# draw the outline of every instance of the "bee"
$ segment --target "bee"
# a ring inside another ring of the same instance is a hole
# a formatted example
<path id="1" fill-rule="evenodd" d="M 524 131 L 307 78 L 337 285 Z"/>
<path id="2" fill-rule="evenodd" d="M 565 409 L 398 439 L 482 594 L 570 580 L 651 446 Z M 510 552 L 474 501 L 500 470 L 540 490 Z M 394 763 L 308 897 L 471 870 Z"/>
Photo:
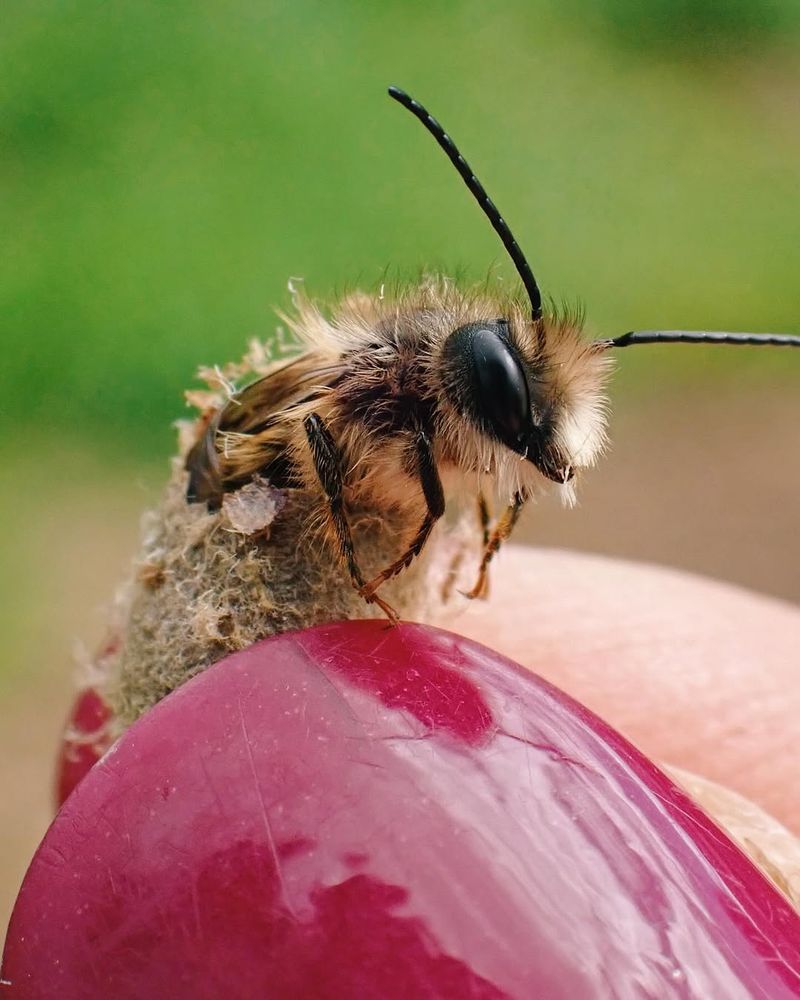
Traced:
<path id="1" fill-rule="evenodd" d="M 350 295 L 329 315 L 304 298 L 289 325 L 305 350 L 240 390 L 207 417 L 205 429 L 187 455 L 188 501 L 219 509 L 224 496 L 261 477 L 278 489 L 302 489 L 318 495 L 328 541 L 362 598 L 378 605 L 392 622 L 398 617 L 379 592 L 385 582 L 404 571 L 424 549 L 451 496 L 474 489 L 482 533 L 482 550 L 476 582 L 466 596 L 473 599 L 487 594 L 489 564 L 513 529 L 525 504 L 548 488 L 558 489 L 567 503 L 573 502 L 576 480 L 603 454 L 607 438 L 607 387 L 614 350 L 650 343 L 800 346 L 800 335 L 645 329 L 598 341 L 585 338 L 580 317 L 544 308 L 536 278 L 510 228 L 449 135 L 424 106 L 397 87 L 389 87 L 389 95 L 416 117 L 441 147 L 494 228 L 517 271 L 524 293 L 504 296 L 486 289 L 460 290 L 444 277 L 428 277 L 421 284 L 387 296 Z M 347 509 L 355 502 L 379 512 L 398 509 L 414 531 L 398 542 L 397 557 L 372 579 L 365 579 L 354 547 Z M 492 525 L 487 494 L 490 487 L 505 508 Z"/>

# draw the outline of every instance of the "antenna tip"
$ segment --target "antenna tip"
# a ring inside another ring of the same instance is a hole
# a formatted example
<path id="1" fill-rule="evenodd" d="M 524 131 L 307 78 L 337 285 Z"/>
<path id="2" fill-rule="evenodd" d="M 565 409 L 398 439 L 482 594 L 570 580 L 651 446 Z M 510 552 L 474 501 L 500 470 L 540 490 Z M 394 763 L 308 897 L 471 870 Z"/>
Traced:
<path id="1" fill-rule="evenodd" d="M 407 106 L 411 101 L 410 96 L 401 88 L 391 84 L 387 89 L 388 95 L 395 100 Z"/>

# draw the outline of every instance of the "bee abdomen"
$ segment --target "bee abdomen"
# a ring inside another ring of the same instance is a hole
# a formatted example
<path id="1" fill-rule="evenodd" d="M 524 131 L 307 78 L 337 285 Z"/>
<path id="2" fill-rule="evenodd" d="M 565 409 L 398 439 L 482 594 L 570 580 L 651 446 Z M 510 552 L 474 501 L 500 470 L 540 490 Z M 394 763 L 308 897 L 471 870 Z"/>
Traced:
<path id="1" fill-rule="evenodd" d="M 186 498 L 189 503 L 207 503 L 209 510 L 219 509 L 222 500 L 223 488 L 215 442 L 217 427 L 211 426 L 190 450 L 185 461 L 185 468 L 189 474 Z"/>

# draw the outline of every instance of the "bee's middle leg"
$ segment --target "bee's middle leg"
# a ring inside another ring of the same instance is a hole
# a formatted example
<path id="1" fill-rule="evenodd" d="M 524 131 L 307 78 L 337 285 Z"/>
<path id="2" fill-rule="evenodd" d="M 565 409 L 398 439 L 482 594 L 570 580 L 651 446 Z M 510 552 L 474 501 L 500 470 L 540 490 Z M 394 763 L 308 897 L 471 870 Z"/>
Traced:
<path id="1" fill-rule="evenodd" d="M 377 595 L 364 593 L 365 581 L 356 558 L 351 532 L 344 510 L 343 497 L 343 478 L 341 458 L 330 432 L 319 415 L 313 412 L 303 421 L 316 472 L 327 499 L 329 515 L 341 557 L 345 563 L 353 585 L 369 603 L 376 603 L 392 623 L 397 623 L 399 617 L 393 608 Z"/>
<path id="2" fill-rule="evenodd" d="M 518 519 L 525 501 L 524 497 L 518 493 L 511 504 L 506 509 L 489 535 L 485 544 L 477 581 L 474 587 L 465 596 L 471 599 L 485 596 L 488 588 L 488 570 L 489 564 L 501 545 L 510 535 Z"/>
<path id="3" fill-rule="evenodd" d="M 426 543 L 435 524 L 443 515 L 445 508 L 445 499 L 442 484 L 434 461 L 431 438 L 420 428 L 415 435 L 416 465 L 427 508 L 426 514 L 418 531 L 403 554 L 362 588 L 361 593 L 368 598 L 374 597 L 377 588 L 409 566 L 415 557 L 419 555 Z"/>

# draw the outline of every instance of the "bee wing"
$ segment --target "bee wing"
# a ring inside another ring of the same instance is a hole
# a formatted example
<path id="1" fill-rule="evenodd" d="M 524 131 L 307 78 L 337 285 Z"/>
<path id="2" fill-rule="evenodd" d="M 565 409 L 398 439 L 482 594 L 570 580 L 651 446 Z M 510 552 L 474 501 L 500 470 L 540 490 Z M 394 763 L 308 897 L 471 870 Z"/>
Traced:
<path id="1" fill-rule="evenodd" d="M 329 360 L 310 353 L 301 356 L 265 375 L 247 386 L 233 396 L 220 411 L 217 426 L 218 431 L 242 434 L 254 434 L 259 433 L 278 419 L 281 413 L 329 388 L 340 369 Z"/>
<path id="2" fill-rule="evenodd" d="M 207 502 L 210 509 L 218 509 L 225 489 L 247 478 L 278 454 L 287 437 L 282 431 L 288 411 L 322 394 L 333 385 L 341 373 L 341 367 L 332 359 L 308 353 L 278 367 L 236 393 L 217 413 L 202 436 L 188 453 L 185 466 L 189 473 L 188 502 Z M 226 457 L 221 461 L 219 442 L 222 435 L 234 435 L 249 439 L 248 448 L 237 448 L 247 459 L 246 464 Z"/>

